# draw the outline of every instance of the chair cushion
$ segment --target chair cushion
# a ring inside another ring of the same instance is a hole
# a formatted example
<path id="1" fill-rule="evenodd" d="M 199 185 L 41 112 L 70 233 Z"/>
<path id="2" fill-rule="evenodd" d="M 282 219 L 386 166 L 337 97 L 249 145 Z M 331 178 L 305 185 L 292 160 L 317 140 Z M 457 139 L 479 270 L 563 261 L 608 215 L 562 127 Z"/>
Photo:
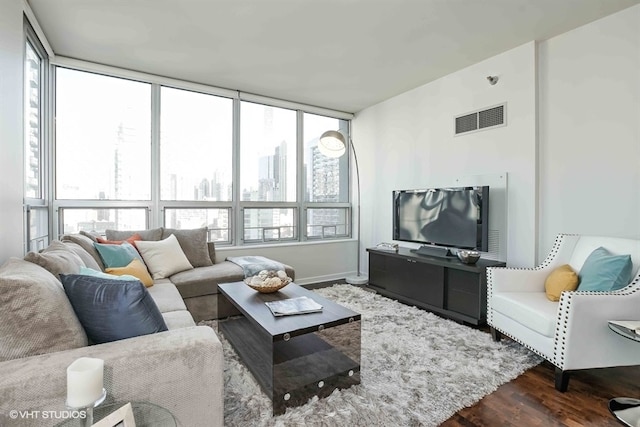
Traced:
<path id="1" fill-rule="evenodd" d="M 171 235 L 165 239 L 160 241 L 136 241 L 136 246 L 141 254 L 148 269 L 152 275 L 153 279 L 160 279 L 165 278 L 182 271 L 194 268 L 189 262 L 182 249 L 175 235 Z"/>
<path id="2" fill-rule="evenodd" d="M 60 241 L 55 240 L 40 253 L 32 252 L 27 253 L 24 258 L 27 261 L 32 262 L 44 268 L 53 274 L 57 278 L 62 274 L 77 274 L 81 267 L 85 267 L 85 265 L 79 256 L 75 252 Z"/>
<path id="3" fill-rule="evenodd" d="M 193 267 L 211 266 L 213 263 L 210 257 L 207 241 L 208 231 L 206 227 L 196 229 L 163 229 L 162 239 L 165 239 L 173 234 L 177 239 L 185 255 Z"/>
<path id="4" fill-rule="evenodd" d="M 35 264 L 18 258 L 10 258 L 0 269 L 0 342 L 0 361 L 83 347 L 88 344 L 87 337 L 67 297 L 61 284 L 50 272 Z"/>
<path id="5" fill-rule="evenodd" d="M 83 275 L 61 275 L 61 280 L 68 298 L 89 339 L 96 344 L 124 339 L 132 337 L 166 331 L 167 327 L 159 310 L 152 297 L 140 281 L 127 281 L 107 279 Z"/>
<path id="6" fill-rule="evenodd" d="M 559 301 L 561 293 L 564 291 L 571 291 L 577 288 L 579 281 L 577 273 L 567 263 L 554 269 L 545 280 L 545 291 L 547 298 L 551 301 Z"/>
<path id="7" fill-rule="evenodd" d="M 603 247 L 599 247 L 588 256 L 580 270 L 580 284 L 577 290 L 584 291 L 611 291 L 620 289 L 628 285 L 631 280 L 632 266 L 631 255 L 614 255 L 609 251 Z"/>
<path id="8" fill-rule="evenodd" d="M 555 332 L 558 303 L 549 300 L 544 292 L 503 292 L 493 294 L 490 305 L 492 309 L 510 318 L 514 321 L 536 332 L 548 337 L 553 337 Z"/>

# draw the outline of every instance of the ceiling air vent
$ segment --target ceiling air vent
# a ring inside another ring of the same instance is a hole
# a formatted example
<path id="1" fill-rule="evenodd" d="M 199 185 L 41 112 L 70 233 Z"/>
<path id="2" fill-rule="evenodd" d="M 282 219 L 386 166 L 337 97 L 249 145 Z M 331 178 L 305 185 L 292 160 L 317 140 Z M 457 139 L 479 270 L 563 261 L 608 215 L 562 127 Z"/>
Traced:
<path id="1" fill-rule="evenodd" d="M 455 135 L 457 135 L 506 125 L 505 118 L 505 110 L 506 104 L 502 104 L 500 105 L 477 111 L 459 116 L 455 118 Z"/>

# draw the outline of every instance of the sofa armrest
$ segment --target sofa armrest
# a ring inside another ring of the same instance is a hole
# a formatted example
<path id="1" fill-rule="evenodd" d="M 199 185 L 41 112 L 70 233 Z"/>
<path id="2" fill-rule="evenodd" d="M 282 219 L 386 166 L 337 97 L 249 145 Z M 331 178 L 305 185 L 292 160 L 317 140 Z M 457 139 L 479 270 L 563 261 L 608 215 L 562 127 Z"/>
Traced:
<path id="1" fill-rule="evenodd" d="M 104 360 L 104 385 L 108 395 L 105 403 L 137 401 L 151 402 L 167 409 L 174 415 L 179 426 L 194 426 L 198 425 L 223 426 L 223 361 L 222 346 L 214 331 L 208 326 L 194 326 L 87 347 L 7 361 L 0 363 L 0 426 L 53 426 L 64 420 L 37 416 L 37 411 L 64 411 L 66 396 L 66 368 L 79 357 L 96 357 Z M 11 419 L 11 410 L 24 411 L 33 411 L 28 418 Z"/>
<path id="2" fill-rule="evenodd" d="M 602 367 L 635 365 L 640 364 L 640 345 L 613 332 L 608 326 L 608 320 L 638 320 L 640 303 L 640 284 L 637 283 L 617 291 L 609 292 L 575 291 L 562 293 L 558 310 L 558 320 L 556 328 L 556 347 L 554 364 L 562 369 L 567 370 Z"/>
<path id="3" fill-rule="evenodd" d="M 551 270 L 547 268 L 533 268 L 529 269 L 497 267 L 487 267 L 487 280 L 488 294 L 503 292 L 539 292 L 544 291 L 544 282 Z"/>

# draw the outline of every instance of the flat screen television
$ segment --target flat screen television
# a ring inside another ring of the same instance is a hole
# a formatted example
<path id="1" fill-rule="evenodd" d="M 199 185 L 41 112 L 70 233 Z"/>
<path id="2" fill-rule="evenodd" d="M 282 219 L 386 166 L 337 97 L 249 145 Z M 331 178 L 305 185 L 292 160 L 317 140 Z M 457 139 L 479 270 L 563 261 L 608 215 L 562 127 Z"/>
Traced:
<path id="1" fill-rule="evenodd" d="M 449 248 L 468 249 L 488 252 L 489 186 L 476 186 L 474 187 L 432 188 L 418 190 L 399 190 L 393 191 L 393 240 L 420 243 L 425 245 L 415 252 L 427 254 L 436 254 L 435 252 L 429 253 L 430 247 L 444 247 L 446 255 L 451 255 Z"/>

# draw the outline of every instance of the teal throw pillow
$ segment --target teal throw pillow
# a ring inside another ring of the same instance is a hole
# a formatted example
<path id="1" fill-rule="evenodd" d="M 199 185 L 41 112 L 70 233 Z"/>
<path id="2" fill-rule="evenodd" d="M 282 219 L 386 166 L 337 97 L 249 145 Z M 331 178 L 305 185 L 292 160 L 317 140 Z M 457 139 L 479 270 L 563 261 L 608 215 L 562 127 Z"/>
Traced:
<path id="1" fill-rule="evenodd" d="M 580 283 L 577 290 L 582 291 L 611 291 L 620 289 L 628 285 L 631 279 L 632 267 L 632 263 L 630 255 L 613 255 L 606 248 L 600 247 L 592 252 L 587 258 L 579 273 Z"/>
<path id="2" fill-rule="evenodd" d="M 115 280 L 131 281 L 140 280 L 134 276 L 130 275 L 120 275 L 120 276 L 107 273 L 93 269 L 85 267 L 80 267 L 79 275 L 84 275 L 101 278 Z"/>
<path id="3" fill-rule="evenodd" d="M 104 264 L 105 268 L 122 267 L 126 266 L 135 259 L 139 259 L 142 263 L 143 261 L 135 247 L 127 242 L 118 245 L 114 244 L 108 244 L 94 243 L 95 246 Z"/>

